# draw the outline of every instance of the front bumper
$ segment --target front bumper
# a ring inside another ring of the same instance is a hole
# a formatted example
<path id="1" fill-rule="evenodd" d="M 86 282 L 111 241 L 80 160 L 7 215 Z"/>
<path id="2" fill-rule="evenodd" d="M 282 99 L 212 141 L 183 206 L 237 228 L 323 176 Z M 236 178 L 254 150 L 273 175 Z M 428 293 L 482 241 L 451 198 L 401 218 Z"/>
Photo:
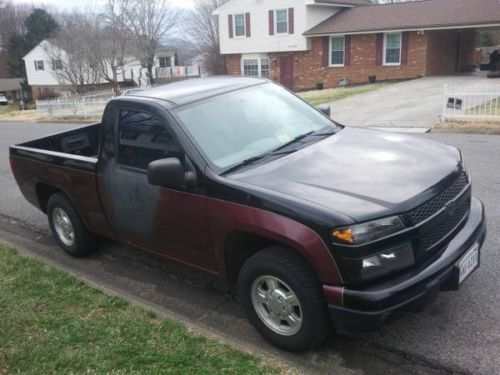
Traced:
<path id="1" fill-rule="evenodd" d="M 385 283 L 358 289 L 342 288 L 341 304 L 329 304 L 329 310 L 336 331 L 340 333 L 347 333 L 364 332 L 377 330 L 383 325 L 407 313 L 420 311 L 423 307 L 435 299 L 440 291 L 458 289 L 456 262 L 477 242 L 481 247 L 486 235 L 486 219 L 483 205 L 477 198 L 472 198 L 470 213 L 467 221 L 464 226 L 447 245 L 442 254 L 437 260 L 420 270 L 416 270 Z"/>

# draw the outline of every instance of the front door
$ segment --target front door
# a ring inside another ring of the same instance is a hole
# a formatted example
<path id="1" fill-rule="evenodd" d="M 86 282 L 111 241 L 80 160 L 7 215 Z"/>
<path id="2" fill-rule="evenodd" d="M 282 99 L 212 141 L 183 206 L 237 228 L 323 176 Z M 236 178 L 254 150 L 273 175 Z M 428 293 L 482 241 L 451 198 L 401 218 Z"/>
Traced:
<path id="1" fill-rule="evenodd" d="M 150 162 L 164 158 L 175 157 L 185 162 L 187 158 L 169 124 L 164 121 L 162 116 L 139 107 L 116 108 L 117 123 L 114 125 L 115 145 L 113 157 L 102 157 L 99 163 L 99 189 L 106 211 L 119 239 L 123 242 L 168 256 L 212 271 L 215 263 L 211 250 L 209 232 L 205 206 L 206 200 L 203 195 L 195 194 L 186 190 L 181 191 L 150 185 L 147 176 L 147 168 Z"/>
<path id="2" fill-rule="evenodd" d="M 292 55 L 284 55 L 280 57 L 280 83 L 284 86 L 291 90 L 293 89 L 294 85 L 294 59 Z"/>

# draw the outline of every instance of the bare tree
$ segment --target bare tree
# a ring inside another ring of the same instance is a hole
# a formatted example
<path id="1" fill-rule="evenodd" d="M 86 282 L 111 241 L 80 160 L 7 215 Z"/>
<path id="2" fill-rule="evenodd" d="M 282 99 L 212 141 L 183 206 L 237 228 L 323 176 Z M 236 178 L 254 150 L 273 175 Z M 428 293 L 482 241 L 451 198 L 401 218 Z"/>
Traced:
<path id="1" fill-rule="evenodd" d="M 26 32 L 25 25 L 25 19 L 32 10 L 34 6 L 25 4 L 14 4 L 10 1 L 4 0 L 0 0 L 0 49 L 5 49 L 10 38 L 14 35 L 22 35 Z"/>
<path id="2" fill-rule="evenodd" d="M 92 52 L 95 62 L 95 66 L 101 78 L 106 81 L 112 84 L 115 90 L 119 92 L 119 72 L 123 70 L 127 57 L 131 55 L 130 41 L 132 37 L 130 32 L 125 23 L 125 15 L 121 8 L 118 0 L 108 0 L 103 13 L 97 13 L 88 12 L 91 18 L 93 39 Z"/>
<path id="3" fill-rule="evenodd" d="M 174 26 L 178 15 L 178 11 L 171 4 L 169 0 L 116 0 L 120 8 L 123 13 L 125 24 L 132 34 L 136 49 L 136 55 L 142 66 L 146 68 L 150 80 L 154 81 L 153 71 L 154 61 L 157 50 L 161 46 L 161 41 Z"/>
<path id="4" fill-rule="evenodd" d="M 226 70 L 225 67 L 225 59 L 220 53 L 219 31 L 218 18 L 212 14 L 214 10 L 229 0 L 195 0 L 194 4 L 194 8 L 190 13 L 186 23 L 186 34 L 190 35 L 195 42 L 202 57 L 202 64 L 205 70 L 212 74 L 224 74 Z"/>
<path id="5" fill-rule="evenodd" d="M 93 36 L 94 38 L 92 23 L 85 14 L 74 13 L 64 15 L 61 20 L 61 26 L 59 31 L 56 36 L 43 45 L 48 56 L 54 72 L 61 84 L 69 84 L 72 88 L 74 92 L 81 92 L 85 90 L 85 86 L 99 83 L 99 72 L 97 68 L 97 62 L 94 55 Z"/>

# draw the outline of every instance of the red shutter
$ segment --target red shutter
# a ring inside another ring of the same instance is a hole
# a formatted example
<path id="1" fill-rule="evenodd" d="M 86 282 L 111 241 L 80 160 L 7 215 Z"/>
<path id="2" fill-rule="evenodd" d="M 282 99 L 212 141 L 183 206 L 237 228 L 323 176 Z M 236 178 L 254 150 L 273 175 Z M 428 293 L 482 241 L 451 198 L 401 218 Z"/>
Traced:
<path id="1" fill-rule="evenodd" d="M 250 37 L 251 35 L 251 28 L 250 17 L 250 13 L 246 13 L 245 15 L 246 33 L 246 37 Z"/>
<path id="2" fill-rule="evenodd" d="M 268 15 L 269 23 L 269 35 L 274 35 L 274 12 L 273 10 L 269 10 L 269 17 Z"/>
<path id="3" fill-rule="evenodd" d="M 346 35 L 345 38 L 345 60 L 344 65 L 347 66 L 351 65 L 351 37 L 350 35 Z"/>
<path id="4" fill-rule="evenodd" d="M 329 53 L 330 55 L 330 37 L 326 36 L 324 37 L 323 38 L 323 66 L 327 67 L 329 66 L 330 58 Z"/>
<path id="5" fill-rule="evenodd" d="M 232 15 L 228 15 L 228 24 L 229 38 L 233 38 L 233 19 Z"/>
<path id="6" fill-rule="evenodd" d="M 288 22 L 289 34 L 294 34 L 294 8 L 289 8 L 288 11 Z"/>
<path id="7" fill-rule="evenodd" d="M 376 64 L 378 65 L 382 65 L 383 63 L 383 50 L 384 38 L 384 34 L 382 33 L 378 33 L 380 34 L 376 34 Z"/>
<path id="8" fill-rule="evenodd" d="M 409 51 L 409 32 L 403 32 L 402 35 L 401 57 L 401 65 L 408 65 L 409 57 L 408 59 Z"/>

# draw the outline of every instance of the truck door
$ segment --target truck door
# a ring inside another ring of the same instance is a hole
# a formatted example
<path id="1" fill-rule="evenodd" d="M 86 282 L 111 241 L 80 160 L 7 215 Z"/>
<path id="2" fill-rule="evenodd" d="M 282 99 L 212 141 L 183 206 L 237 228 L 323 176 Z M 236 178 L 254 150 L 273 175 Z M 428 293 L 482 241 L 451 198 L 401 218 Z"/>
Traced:
<path id="1" fill-rule="evenodd" d="M 99 163 L 98 183 L 104 206 L 120 240 L 127 243 L 211 270 L 216 265 L 212 254 L 206 251 L 210 248 L 204 196 L 182 191 L 176 191 L 151 185 L 147 178 L 147 168 L 150 162 L 169 157 L 177 157 L 183 161 L 184 152 L 168 123 L 156 112 L 138 104 L 136 108 L 129 106 L 121 108 L 117 105 L 114 111 L 113 135 L 110 130 L 111 125 L 104 123 L 103 138 L 103 149 Z"/>

